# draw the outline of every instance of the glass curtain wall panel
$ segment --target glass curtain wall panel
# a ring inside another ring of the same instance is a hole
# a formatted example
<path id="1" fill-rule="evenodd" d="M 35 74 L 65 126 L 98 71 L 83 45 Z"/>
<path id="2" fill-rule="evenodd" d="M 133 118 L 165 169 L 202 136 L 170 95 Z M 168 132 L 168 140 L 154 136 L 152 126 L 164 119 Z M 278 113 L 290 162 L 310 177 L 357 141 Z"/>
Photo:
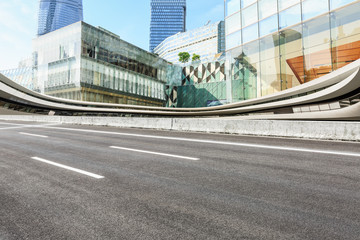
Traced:
<path id="1" fill-rule="evenodd" d="M 346 8 L 339 9 L 331 13 L 331 28 L 332 50 L 332 56 L 333 70 L 340 68 L 356 60 L 360 57 L 360 20 L 359 15 L 360 7 L 360 3 L 356 3 L 350 7 Z"/>
<path id="2" fill-rule="evenodd" d="M 335 9 L 346 5 L 357 1 L 358 0 L 330 0 L 330 10 L 334 10 Z"/>
<path id="3" fill-rule="evenodd" d="M 281 11 L 294 5 L 300 3 L 300 0 L 278 0 L 279 11 Z"/>
<path id="4" fill-rule="evenodd" d="M 276 14 L 278 9 L 277 2 L 277 0 L 260 0 L 258 1 L 259 9 L 259 19 L 263 19 L 272 15 Z"/>
<path id="5" fill-rule="evenodd" d="M 281 31 L 279 35 L 279 42 L 281 66 L 281 76 L 282 86 L 286 85 L 286 88 L 291 88 L 299 85 L 305 83 L 304 62 L 303 51 L 302 28 L 301 24 L 286 29 Z"/>
<path id="6" fill-rule="evenodd" d="M 303 26 L 303 36 L 304 52 L 305 82 L 313 80 L 329 73 L 332 71 L 331 56 L 330 33 L 329 14 L 324 16 L 320 17 L 304 23 Z"/>

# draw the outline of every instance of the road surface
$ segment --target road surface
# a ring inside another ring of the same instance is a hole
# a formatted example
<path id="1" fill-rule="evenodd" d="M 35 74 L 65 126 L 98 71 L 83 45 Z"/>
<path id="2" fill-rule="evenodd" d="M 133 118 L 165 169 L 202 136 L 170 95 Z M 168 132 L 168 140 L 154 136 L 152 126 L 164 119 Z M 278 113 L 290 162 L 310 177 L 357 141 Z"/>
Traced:
<path id="1" fill-rule="evenodd" d="M 134 129 L 65 125 L 41 123 L 0 121 L 0 240 L 25 239 L 277 239 L 360 239 L 360 143 L 353 143 L 273 138 L 174 132 Z"/>

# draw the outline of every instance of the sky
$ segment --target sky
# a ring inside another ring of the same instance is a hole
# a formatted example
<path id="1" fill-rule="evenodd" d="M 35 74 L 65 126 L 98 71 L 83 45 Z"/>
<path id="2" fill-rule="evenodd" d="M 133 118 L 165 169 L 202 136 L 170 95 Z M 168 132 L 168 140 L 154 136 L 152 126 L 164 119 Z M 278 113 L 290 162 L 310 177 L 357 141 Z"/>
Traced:
<path id="1" fill-rule="evenodd" d="M 84 14 L 84 21 L 95 26 L 100 26 L 118 35 L 124 40 L 129 42 L 146 50 L 149 50 L 150 20 L 150 0 L 83 0 Z M 30 57 L 32 50 L 31 43 L 32 39 L 36 37 L 37 29 L 37 17 L 39 0 L 0 0 L 0 70 L 16 68 L 19 61 Z M 187 31 L 205 25 L 210 19 L 212 23 L 223 19 L 224 11 L 224 0 L 187 0 Z"/>

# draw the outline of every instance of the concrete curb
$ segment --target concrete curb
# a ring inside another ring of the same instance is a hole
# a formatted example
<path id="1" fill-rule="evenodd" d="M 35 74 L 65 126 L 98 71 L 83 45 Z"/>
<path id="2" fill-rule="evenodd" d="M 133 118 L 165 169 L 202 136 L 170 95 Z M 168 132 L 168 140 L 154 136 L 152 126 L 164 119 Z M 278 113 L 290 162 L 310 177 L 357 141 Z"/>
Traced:
<path id="1" fill-rule="evenodd" d="M 92 117 L 54 116 L 26 115 L 22 116 L 16 115 L 1 115 L 0 120 L 5 120 L 28 121 L 53 123 L 85 125 L 104 126 L 127 128 L 136 128 L 181 131 L 213 133 L 220 133 L 244 135 L 269 136 L 328 140 L 355 141 L 360 141 L 360 122 L 334 122 L 312 121 L 289 121 L 267 120 L 241 120 L 213 118 L 149 118 L 105 117 Z"/>

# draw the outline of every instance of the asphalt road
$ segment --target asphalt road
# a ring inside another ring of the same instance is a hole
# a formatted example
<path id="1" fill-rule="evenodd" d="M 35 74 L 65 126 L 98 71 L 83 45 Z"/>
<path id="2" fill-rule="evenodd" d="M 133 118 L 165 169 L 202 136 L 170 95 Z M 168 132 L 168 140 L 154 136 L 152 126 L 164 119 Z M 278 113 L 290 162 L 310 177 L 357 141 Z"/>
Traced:
<path id="1" fill-rule="evenodd" d="M 339 142 L 187 133 L 102 127 L 59 125 L 37 123 L 0 121 L 0 240 L 25 239 L 277 239 L 360 239 L 360 144 Z"/>

